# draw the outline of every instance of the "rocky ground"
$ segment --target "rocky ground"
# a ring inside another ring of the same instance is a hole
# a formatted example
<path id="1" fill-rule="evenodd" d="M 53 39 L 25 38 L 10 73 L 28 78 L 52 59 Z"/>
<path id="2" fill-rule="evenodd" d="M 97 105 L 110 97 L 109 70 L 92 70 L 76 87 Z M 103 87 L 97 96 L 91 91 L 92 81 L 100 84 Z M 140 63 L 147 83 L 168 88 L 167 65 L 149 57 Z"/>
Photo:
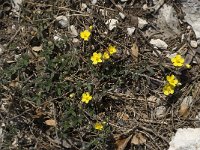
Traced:
<path id="1" fill-rule="evenodd" d="M 200 2 L 196 0 L 70 0 L 14 0 L 10 1 L 0 0 L 0 119 L 0 149 L 38 149 L 44 150 L 57 149 L 100 149 L 115 149 L 119 150 L 134 149 L 149 149 L 156 150 L 184 148 L 180 144 L 175 148 L 174 141 L 170 142 L 179 128 L 200 128 L 200 122 L 200 29 Z M 88 92 L 89 96 L 83 97 Z M 191 134 L 194 129 L 189 129 Z M 103 56 L 107 51 L 107 57 Z M 184 136 L 185 130 L 181 130 Z M 190 145 L 198 144 L 194 142 Z"/>

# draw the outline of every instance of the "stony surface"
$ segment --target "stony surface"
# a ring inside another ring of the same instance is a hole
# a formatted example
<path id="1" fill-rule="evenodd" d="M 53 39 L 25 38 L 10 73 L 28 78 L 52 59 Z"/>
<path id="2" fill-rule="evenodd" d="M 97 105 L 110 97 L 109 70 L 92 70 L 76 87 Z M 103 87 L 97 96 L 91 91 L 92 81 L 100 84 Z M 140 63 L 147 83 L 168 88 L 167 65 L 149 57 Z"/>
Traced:
<path id="1" fill-rule="evenodd" d="M 196 38 L 200 38 L 200 12 L 199 14 L 200 10 L 200 1 L 198 0 L 181 0 L 183 5 L 182 10 L 184 11 L 186 15 L 185 17 L 185 21 L 189 23 L 192 27 L 196 35 Z"/>
<path id="2" fill-rule="evenodd" d="M 13 7 L 12 11 L 16 14 L 14 15 L 19 16 L 20 12 L 20 8 L 21 10 L 20 5 L 22 4 L 23 0 L 12 0 L 12 9 Z"/>
<path id="3" fill-rule="evenodd" d="M 200 128 L 195 128 L 197 129 L 191 128 L 187 128 L 181 129 L 182 128 L 178 129 L 174 137 L 173 136 L 171 143 L 170 141 L 170 146 L 168 150 L 200 150 Z"/>
<path id="4" fill-rule="evenodd" d="M 170 141 L 178 129 L 179 137 L 175 136 L 170 144 L 170 149 L 191 149 L 198 138 L 194 139 L 196 135 L 192 135 L 194 129 L 186 130 L 191 133 L 186 133 L 184 128 L 200 128 L 200 100 L 200 80 L 199 75 L 200 53 L 199 40 L 195 37 L 194 31 L 198 36 L 199 25 L 195 28 L 193 19 L 187 22 L 187 15 L 193 15 L 199 18 L 197 0 L 188 0 L 182 1 L 185 7 L 194 7 L 194 11 L 189 11 L 184 19 L 184 13 L 182 13 L 182 6 L 179 1 L 153 0 L 149 1 L 143 0 L 138 1 L 134 0 L 83 0 L 69 1 L 28 0 L 21 2 L 22 10 L 18 4 L 21 0 L 12 0 L 15 4 L 9 12 L 5 7 L 6 0 L 0 0 L 0 8 L 4 7 L 4 11 L 0 10 L 0 120 L 6 124 L 0 126 L 0 149 L 52 149 L 118 149 L 122 150 L 129 149 L 168 149 Z M 174 90 L 172 95 L 165 96 L 162 89 L 168 82 L 165 76 L 175 74 L 180 83 Z M 170 58 L 175 56 L 179 53 L 185 60 L 184 66 L 178 68 L 172 65 Z M 93 98 L 90 103 L 84 105 L 81 101 L 81 94 L 88 91 Z M 103 61 L 96 65 L 92 64 L 92 55 L 96 52 L 100 53 Z M 90 32 L 88 40 L 84 41 L 80 35 L 85 29 Z M 98 132 L 95 128 L 95 122 L 102 122 L 103 130 Z M 117 53 L 111 54 L 111 45 L 116 49 Z M 192 68 L 186 68 L 185 64 L 190 64 Z M 108 60 L 103 56 L 108 52 Z M 14 11 L 19 13 L 17 18 Z M 181 136 L 187 138 L 181 140 Z M 186 142 L 191 145 L 185 146 Z"/>

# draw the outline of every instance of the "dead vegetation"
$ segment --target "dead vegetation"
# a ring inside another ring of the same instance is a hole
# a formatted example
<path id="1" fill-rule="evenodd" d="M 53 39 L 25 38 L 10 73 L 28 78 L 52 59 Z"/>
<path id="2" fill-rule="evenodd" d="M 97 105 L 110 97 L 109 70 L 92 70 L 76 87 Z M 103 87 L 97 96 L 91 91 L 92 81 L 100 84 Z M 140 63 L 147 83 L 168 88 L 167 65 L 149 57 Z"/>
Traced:
<path id="1" fill-rule="evenodd" d="M 199 127 L 199 121 L 196 117 L 200 111 L 200 93 L 199 88 L 200 82 L 199 69 L 199 48 L 192 48 L 188 40 L 194 38 L 193 29 L 187 29 L 187 22 L 180 25 L 181 34 L 168 39 L 156 26 L 155 20 L 161 6 L 155 6 L 151 0 L 147 1 L 150 9 L 143 10 L 146 1 L 129 0 L 125 3 L 118 0 L 105 0 L 92 4 L 90 0 L 80 1 L 71 0 L 67 1 L 63 0 L 54 1 L 50 0 L 27 0 L 22 3 L 20 16 L 16 17 L 11 11 L 12 5 L 3 0 L 0 0 L 0 7 L 4 9 L 0 13 L 0 46 L 4 49 L 2 55 L 0 52 L 0 121 L 0 149 L 6 149 L 103 149 L 115 149 L 119 150 L 130 149 L 168 149 L 171 138 L 178 128 L 189 127 Z M 92 65 L 90 58 L 95 51 L 103 52 L 110 44 L 115 45 L 118 51 L 109 60 L 97 65 Z M 168 74 L 175 74 L 181 83 L 175 90 L 174 94 L 167 96 L 163 94 L 163 87 Z M 191 69 L 184 68 L 176 69 L 171 63 L 166 54 L 180 53 L 191 66 Z M 149 41 L 155 37 L 163 38 L 168 45 L 167 51 L 155 48 Z M 82 31 L 93 25 L 89 41 L 83 41 L 78 34 Z M 167 1 L 166 3 L 174 7 L 178 15 L 182 17 L 181 4 L 177 1 Z M 88 104 L 81 103 L 81 96 L 86 90 L 90 92 L 93 98 Z M 109 26 L 106 21 L 117 17 L 118 22 L 114 30 L 109 30 Z M 143 28 L 138 27 L 138 16 L 149 22 Z M 103 130 L 99 131 L 94 129 L 95 122 L 105 122 Z M 136 27 L 132 35 L 127 35 L 127 28 Z M 156 33 L 150 34 L 146 32 L 150 27 L 156 29 Z M 58 21 L 58 16 L 67 16 L 62 23 Z M 181 36 L 184 32 L 186 38 L 181 41 Z M 119 12 L 124 14 L 125 18 L 120 17 Z"/>

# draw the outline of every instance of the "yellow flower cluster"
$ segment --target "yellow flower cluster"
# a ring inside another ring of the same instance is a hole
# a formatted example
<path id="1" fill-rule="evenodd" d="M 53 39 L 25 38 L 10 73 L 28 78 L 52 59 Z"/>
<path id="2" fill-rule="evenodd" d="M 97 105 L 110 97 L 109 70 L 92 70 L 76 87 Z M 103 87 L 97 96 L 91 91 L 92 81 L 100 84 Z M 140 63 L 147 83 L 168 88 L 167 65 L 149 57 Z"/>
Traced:
<path id="1" fill-rule="evenodd" d="M 109 45 L 110 46 L 106 49 L 108 50 L 103 53 L 104 54 L 100 53 L 94 52 L 92 56 L 91 57 L 92 64 L 96 65 L 97 64 L 103 62 L 103 60 L 105 60 L 109 59 L 111 55 L 117 52 L 117 50 L 115 46 Z"/>
<path id="2" fill-rule="evenodd" d="M 115 46 L 111 45 L 109 45 L 107 49 L 108 50 L 103 53 L 104 54 L 100 53 L 94 52 L 90 59 L 91 59 L 92 63 L 93 64 L 95 65 L 99 63 L 103 62 L 103 60 L 106 60 L 110 58 L 110 54 L 111 55 L 117 52 L 117 50 Z M 80 36 L 84 41 L 88 41 L 90 36 L 91 36 L 91 31 L 93 28 L 93 26 L 91 25 L 88 30 L 83 30 L 85 31 L 80 32 Z"/>
<path id="3" fill-rule="evenodd" d="M 165 86 L 163 88 L 163 92 L 165 95 L 169 95 L 174 93 L 174 90 L 176 86 L 182 84 L 180 83 L 179 83 L 178 79 L 173 75 L 170 76 L 170 75 L 166 77 L 167 81 L 167 85 L 166 83 Z M 180 55 L 178 54 L 172 58 L 171 59 L 172 64 L 176 67 L 180 67 L 185 66 L 187 68 L 191 68 L 191 65 L 187 64 L 184 65 L 185 61 L 185 59 Z"/>
<path id="4" fill-rule="evenodd" d="M 92 97 L 89 92 L 85 92 L 82 94 L 82 99 L 80 100 L 84 103 L 88 104 L 91 99 L 92 101 Z M 97 130 L 101 130 L 99 131 L 103 130 L 105 122 L 100 123 L 102 122 L 97 122 L 94 124 L 94 128 Z"/>
<path id="5" fill-rule="evenodd" d="M 167 81 L 167 83 L 163 88 L 163 92 L 165 95 L 169 95 L 174 93 L 174 90 L 175 88 L 179 83 L 178 79 L 173 75 L 170 75 L 166 77 Z"/>

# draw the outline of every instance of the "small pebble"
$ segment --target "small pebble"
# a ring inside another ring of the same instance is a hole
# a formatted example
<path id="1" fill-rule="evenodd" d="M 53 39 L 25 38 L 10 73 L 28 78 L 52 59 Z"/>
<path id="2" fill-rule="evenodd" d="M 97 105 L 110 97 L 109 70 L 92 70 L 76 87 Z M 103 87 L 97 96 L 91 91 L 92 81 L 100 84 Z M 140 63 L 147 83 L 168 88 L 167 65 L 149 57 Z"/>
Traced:
<path id="1" fill-rule="evenodd" d="M 183 42 L 185 38 L 185 34 L 182 34 L 181 39 L 181 44 Z"/>
<path id="2" fill-rule="evenodd" d="M 198 45 L 197 41 L 193 40 L 192 39 L 190 43 L 191 47 L 196 48 Z"/>
<path id="3" fill-rule="evenodd" d="M 120 16 L 123 20 L 125 18 L 125 14 L 124 14 L 120 12 L 119 13 Z"/>
<path id="4" fill-rule="evenodd" d="M 91 0 L 91 2 L 94 6 L 97 2 L 97 0 Z"/>
<path id="5" fill-rule="evenodd" d="M 15 55 L 15 61 L 17 61 L 19 57 L 20 59 L 21 55 L 20 53 L 19 55 Z"/>
<path id="6" fill-rule="evenodd" d="M 72 42 L 75 43 L 79 43 L 79 39 L 75 38 L 73 38 Z"/>
<path id="7" fill-rule="evenodd" d="M 53 37 L 55 41 L 59 41 L 64 40 L 58 35 L 56 35 Z"/>
<path id="8" fill-rule="evenodd" d="M 139 17 L 138 18 L 138 26 L 141 30 L 143 28 L 148 24 L 147 21 Z"/>
<path id="9" fill-rule="evenodd" d="M 143 10 L 147 10 L 148 8 L 147 4 L 144 4 L 143 6 Z"/>
<path id="10" fill-rule="evenodd" d="M 103 16 L 107 16 L 108 14 L 108 12 L 106 10 L 102 9 L 99 10 Z"/>
<path id="11" fill-rule="evenodd" d="M 128 35 L 130 35 L 130 36 L 134 33 L 135 29 L 135 27 L 129 27 L 131 28 L 127 28 Z"/>
<path id="12" fill-rule="evenodd" d="M 118 22 L 118 20 L 116 19 L 109 19 L 106 23 L 108 26 L 109 24 L 109 30 L 113 30 L 116 26 L 116 25 Z"/>
<path id="13" fill-rule="evenodd" d="M 69 26 L 69 21 L 67 17 L 65 16 L 59 16 L 57 17 L 56 18 L 56 19 L 60 28 L 65 28 Z"/>
<path id="14" fill-rule="evenodd" d="M 78 33 L 74 25 L 71 25 L 70 27 L 70 31 L 72 36 L 77 37 L 78 35 Z"/>
<path id="15" fill-rule="evenodd" d="M 159 39 L 151 39 L 150 44 L 151 44 L 155 47 L 162 49 L 167 49 L 168 45 L 163 41 Z"/>
<path id="16" fill-rule="evenodd" d="M 81 6 L 81 11 L 85 10 L 87 7 L 88 6 L 84 3 L 82 3 Z"/>
<path id="17" fill-rule="evenodd" d="M 200 38 L 198 41 L 197 39 L 197 43 L 199 46 L 200 42 Z"/>
<path id="18" fill-rule="evenodd" d="M 187 26 L 187 29 L 190 30 L 191 28 L 191 26 Z"/>
<path id="19" fill-rule="evenodd" d="M 160 106 L 155 109 L 155 113 L 157 118 L 161 118 L 165 116 L 166 110 L 165 106 Z"/>
<path id="20" fill-rule="evenodd" d="M 4 49 L 2 45 L 0 43 L 0 53 L 1 55 L 4 51 Z"/>

